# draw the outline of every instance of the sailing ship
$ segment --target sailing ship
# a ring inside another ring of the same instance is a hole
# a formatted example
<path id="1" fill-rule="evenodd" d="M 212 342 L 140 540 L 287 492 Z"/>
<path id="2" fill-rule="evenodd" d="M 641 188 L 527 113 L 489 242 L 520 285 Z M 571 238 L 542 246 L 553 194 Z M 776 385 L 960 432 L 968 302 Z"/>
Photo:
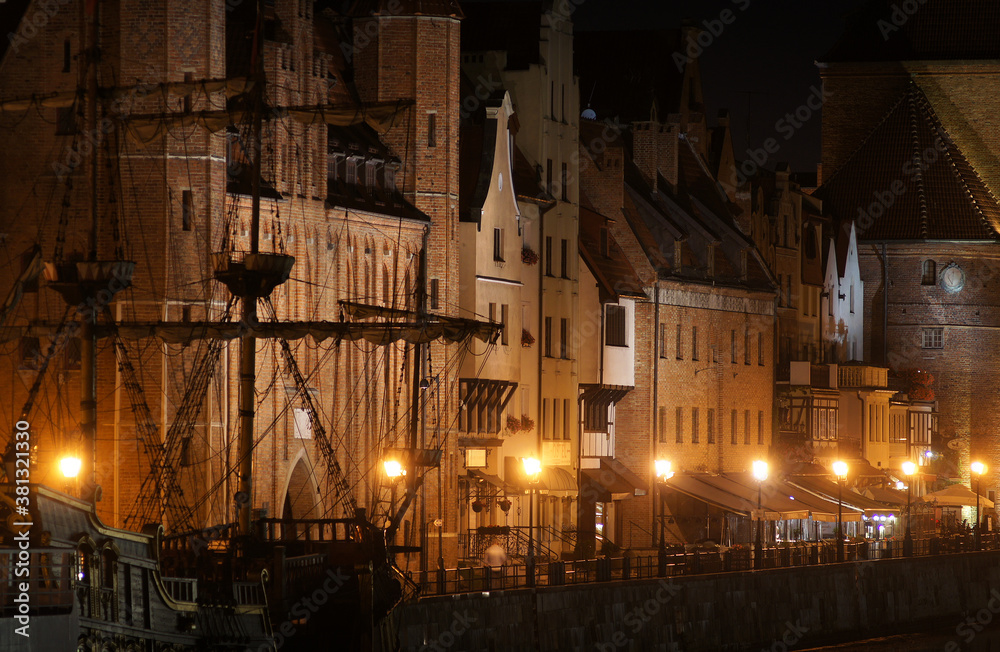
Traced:
<path id="1" fill-rule="evenodd" d="M 330 627 L 338 631 L 337 649 L 392 649 L 395 642 L 389 612 L 414 586 L 396 564 L 396 554 L 420 551 L 409 509 L 421 493 L 425 471 L 442 463 L 440 427 L 428 438 L 420 413 L 440 422 L 450 406 L 450 374 L 461 362 L 469 338 L 496 339 L 498 325 L 431 312 L 458 290 L 448 282 L 447 261 L 433 261 L 437 278 L 428 291 L 428 241 L 448 213 L 421 200 L 413 162 L 395 155 L 413 136 L 414 99 L 381 100 L 347 81 L 363 64 L 357 56 L 350 72 L 335 43 L 351 34 L 352 23 L 333 13 L 315 20 L 311 2 L 211 3 L 210 19 L 224 23 L 225 37 L 189 22 L 204 5 L 193 3 L 164 8 L 171 25 L 187 28 L 189 41 L 176 46 L 189 58 L 207 44 L 226 44 L 226 78 L 170 80 L 178 71 L 169 65 L 135 86 L 109 85 L 106 80 L 130 78 L 150 41 L 126 31 L 127 8 L 90 0 L 79 4 L 85 27 L 69 33 L 65 53 L 78 43 L 77 90 L 1 101 L 2 116 L 56 110 L 71 136 L 69 163 L 28 192 L 63 198 L 55 216 L 42 205 L 32 206 L 40 225 L 0 314 L 0 340 L 16 343 L 15 403 L 6 418 L 30 433 L 31 518 L 17 512 L 17 437 L 9 437 L 2 557 L 8 561 L 3 608 L 13 614 L 20 608 L 13 590 L 18 537 L 29 530 L 33 601 L 27 613 L 46 634 L 26 649 L 54 649 L 71 641 L 90 649 L 270 649 L 294 638 L 294 648 L 330 646 Z M 83 460 L 80 478 L 61 492 L 38 482 L 59 482 L 49 469 L 66 452 Z M 318 49 L 303 53 L 287 30 L 311 33 Z M 0 645 L 26 650 L 13 627 L 0 633 Z M 66 379 L 79 374 L 79 413 L 64 409 L 75 395 Z M 388 457 L 408 472 L 398 481 L 380 471 Z M 359 2 L 353 14 L 378 22 L 379 13 Z M 53 16 L 51 30 L 73 25 L 69 16 Z M 16 3 L 29 21 L 34 4 Z M 316 162 L 328 154 L 319 185 Z"/>

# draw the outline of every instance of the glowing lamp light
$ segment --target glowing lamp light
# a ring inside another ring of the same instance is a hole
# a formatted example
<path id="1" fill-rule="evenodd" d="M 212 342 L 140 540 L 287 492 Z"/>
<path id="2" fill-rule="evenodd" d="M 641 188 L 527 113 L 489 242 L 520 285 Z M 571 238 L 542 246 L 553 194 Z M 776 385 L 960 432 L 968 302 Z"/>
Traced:
<path id="1" fill-rule="evenodd" d="M 672 470 L 672 463 L 668 460 L 658 459 L 654 461 L 655 475 L 659 480 L 664 481 L 673 477 L 674 473 Z"/>
<path id="2" fill-rule="evenodd" d="M 842 461 L 835 461 L 832 466 L 833 471 L 836 476 L 841 479 L 847 478 L 848 470 L 848 466 L 846 462 Z"/>
<path id="3" fill-rule="evenodd" d="M 538 459 L 531 457 L 522 458 L 523 467 L 526 475 L 532 478 L 540 473 L 541 469 L 541 464 Z"/>
<path id="4" fill-rule="evenodd" d="M 986 470 L 986 466 L 981 462 L 977 461 L 971 463 L 970 467 L 973 473 L 978 475 L 982 475 Z"/>
<path id="5" fill-rule="evenodd" d="M 896 489 L 898 490 L 902 490 L 906 488 L 906 484 L 901 481 L 897 481 L 896 485 Z"/>
<path id="6" fill-rule="evenodd" d="M 767 479 L 768 475 L 768 465 L 767 461 L 757 460 L 752 463 L 753 475 L 755 479 L 761 482 Z"/>
<path id="7" fill-rule="evenodd" d="M 902 463 L 902 470 L 905 475 L 910 476 L 914 474 L 916 470 L 916 465 L 911 461 L 906 461 Z"/>
<path id="8" fill-rule="evenodd" d="M 82 467 L 82 462 L 80 458 L 71 456 L 67 456 L 60 460 L 59 465 L 60 470 L 64 477 L 72 479 L 77 477 Z"/>
<path id="9" fill-rule="evenodd" d="M 405 474 L 405 471 L 399 461 L 395 460 L 386 460 L 383 464 L 386 474 L 390 479 L 395 479 Z"/>

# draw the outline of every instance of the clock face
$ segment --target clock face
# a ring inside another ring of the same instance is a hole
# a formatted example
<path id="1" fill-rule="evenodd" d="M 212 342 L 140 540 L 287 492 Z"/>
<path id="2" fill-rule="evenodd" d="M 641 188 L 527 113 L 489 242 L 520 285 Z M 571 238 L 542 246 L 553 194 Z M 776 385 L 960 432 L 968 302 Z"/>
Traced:
<path id="1" fill-rule="evenodd" d="M 946 268 L 941 275 L 941 285 L 944 290 L 953 293 L 957 293 L 964 287 L 965 281 L 965 275 L 963 270 L 958 266 L 953 264 Z"/>

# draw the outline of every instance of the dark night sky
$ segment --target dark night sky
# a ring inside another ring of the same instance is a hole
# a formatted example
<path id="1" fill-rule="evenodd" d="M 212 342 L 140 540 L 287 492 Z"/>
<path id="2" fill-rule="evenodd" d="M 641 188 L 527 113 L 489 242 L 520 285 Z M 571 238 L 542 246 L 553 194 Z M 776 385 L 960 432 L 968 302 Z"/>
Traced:
<path id="1" fill-rule="evenodd" d="M 821 82 L 814 61 L 831 48 L 843 32 L 845 16 L 863 0 L 654 0 L 572 0 L 579 5 L 573 16 L 576 30 L 676 28 L 685 17 L 700 25 L 705 20 L 718 19 L 723 9 L 730 8 L 736 17 L 704 51 L 701 57 L 701 70 L 710 124 L 714 124 L 718 109 L 728 107 L 733 117 L 734 142 L 737 158 L 746 158 L 747 145 L 758 149 L 767 138 L 776 137 L 782 148 L 768 161 L 789 161 L 794 172 L 814 172 L 820 156 L 820 115 L 815 115 L 787 141 L 775 129 L 775 123 L 788 112 L 793 112 L 809 98 L 812 86 Z M 581 89 L 585 106 L 589 89 Z M 751 119 L 748 139 L 746 124 L 749 112 Z"/>

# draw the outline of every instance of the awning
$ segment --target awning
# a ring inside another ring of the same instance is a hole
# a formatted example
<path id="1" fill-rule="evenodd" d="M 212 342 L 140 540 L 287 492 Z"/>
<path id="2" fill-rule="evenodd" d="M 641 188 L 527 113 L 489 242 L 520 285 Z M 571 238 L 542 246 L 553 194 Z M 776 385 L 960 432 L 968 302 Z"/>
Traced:
<path id="1" fill-rule="evenodd" d="M 748 473 L 730 473 L 719 475 L 703 473 L 676 473 L 666 485 L 687 495 L 735 514 L 755 517 L 760 516 L 766 520 L 806 519 L 811 518 L 816 521 L 833 522 L 837 520 L 837 505 L 777 478 L 766 480 L 761 487 L 760 495 L 761 513 L 757 512 L 758 496 L 757 481 Z M 845 503 L 842 512 L 843 522 L 861 521 L 862 512 Z"/>
<path id="2" fill-rule="evenodd" d="M 895 514 L 899 514 L 901 510 L 898 506 L 889 506 L 874 499 L 846 488 L 842 488 L 835 482 L 826 478 L 799 476 L 790 476 L 786 479 L 790 484 L 836 505 L 838 500 L 838 495 L 842 496 L 844 506 L 860 510 L 867 516 Z"/>
<path id="3" fill-rule="evenodd" d="M 577 484 L 575 473 L 560 467 L 543 465 L 537 482 L 533 485 L 529 483 L 524 471 L 521 459 L 513 456 L 505 456 L 504 461 L 504 468 L 506 481 L 509 487 L 513 487 L 515 491 L 527 491 L 531 489 L 554 491 L 577 491 Z"/>
<path id="4" fill-rule="evenodd" d="M 600 460 L 600 468 L 589 468 L 581 469 L 582 481 L 588 490 L 595 492 L 593 499 L 599 502 L 608 502 L 614 500 L 620 500 L 647 493 L 647 485 L 642 479 L 625 465 L 616 459 L 603 456 Z"/>
<path id="5" fill-rule="evenodd" d="M 969 488 L 961 484 L 953 484 L 941 490 L 926 495 L 921 498 L 922 502 L 930 503 L 939 506 L 975 506 L 978 504 L 981 508 L 990 509 L 994 507 L 994 502 L 983 496 L 979 496 Z"/>
<path id="6" fill-rule="evenodd" d="M 506 483 L 499 476 L 486 473 L 478 469 L 467 469 L 467 473 L 468 477 L 476 481 L 483 481 L 504 494 L 510 493 L 514 493 L 515 490 Z"/>

